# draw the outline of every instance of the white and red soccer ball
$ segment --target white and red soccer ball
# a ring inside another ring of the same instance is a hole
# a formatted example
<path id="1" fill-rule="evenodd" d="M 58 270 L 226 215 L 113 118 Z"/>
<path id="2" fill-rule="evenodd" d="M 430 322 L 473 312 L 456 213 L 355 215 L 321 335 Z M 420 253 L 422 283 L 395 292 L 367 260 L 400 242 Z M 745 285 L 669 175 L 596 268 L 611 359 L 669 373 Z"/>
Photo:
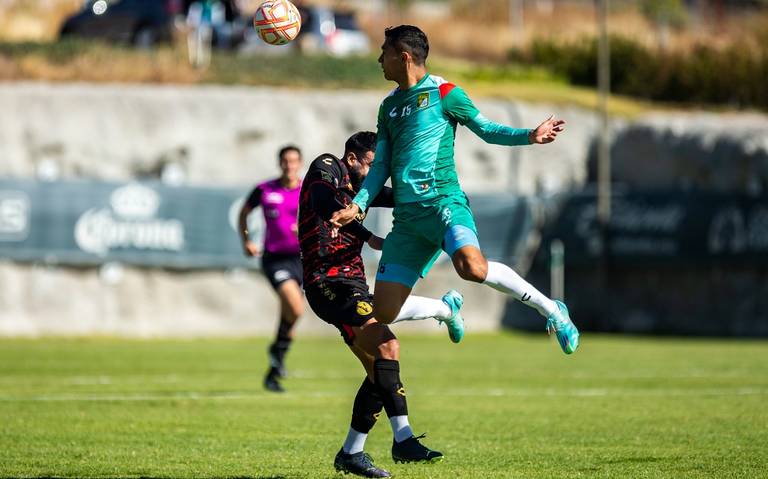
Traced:
<path id="1" fill-rule="evenodd" d="M 265 42 L 272 45 L 284 45 L 296 38 L 301 28 L 301 17 L 297 7 L 287 0 L 267 0 L 262 3 L 255 13 L 254 22 L 254 26 L 260 38 Z"/>

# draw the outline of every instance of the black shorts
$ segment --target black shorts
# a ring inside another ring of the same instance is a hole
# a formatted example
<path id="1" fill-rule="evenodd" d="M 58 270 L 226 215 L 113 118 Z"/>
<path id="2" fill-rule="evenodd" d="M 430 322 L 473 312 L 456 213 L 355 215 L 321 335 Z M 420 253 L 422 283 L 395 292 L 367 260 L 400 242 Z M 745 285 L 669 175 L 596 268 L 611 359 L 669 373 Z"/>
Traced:
<path id="1" fill-rule="evenodd" d="M 280 284 L 288 280 L 293 279 L 301 286 L 302 282 L 302 266 L 299 254 L 275 254 L 265 252 L 262 258 L 262 268 L 265 275 L 276 291 Z"/>
<path id="2" fill-rule="evenodd" d="M 339 280 L 335 281 L 327 281 L 310 285 L 305 288 L 306 297 L 311 308 L 321 319 L 337 328 L 346 343 L 351 345 L 354 340 L 355 335 L 352 327 L 360 327 L 373 317 L 373 296 L 370 292 L 368 286 L 364 281 L 346 280 Z"/>

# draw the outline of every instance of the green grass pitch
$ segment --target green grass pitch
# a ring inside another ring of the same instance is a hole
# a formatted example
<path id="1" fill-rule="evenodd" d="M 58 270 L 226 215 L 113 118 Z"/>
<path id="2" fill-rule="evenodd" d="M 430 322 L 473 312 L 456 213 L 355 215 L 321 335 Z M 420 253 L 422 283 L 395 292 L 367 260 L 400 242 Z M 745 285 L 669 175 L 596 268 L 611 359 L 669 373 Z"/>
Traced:
<path id="1" fill-rule="evenodd" d="M 410 419 L 416 433 L 428 432 L 426 444 L 446 454 L 443 463 L 428 465 L 394 465 L 389 454 L 391 435 L 388 421 L 380 420 L 369 436 L 367 449 L 381 466 L 401 478 L 693 478 L 768 477 L 768 341 L 658 339 L 584 334 L 579 352 L 567 357 L 543 334 L 468 335 L 461 345 L 452 345 L 445 336 L 401 338 L 402 377 L 408 392 Z M 132 341 L 105 339 L 71 340 L 0 340 L 0 477 L 291 478 L 338 478 L 331 464 L 348 428 L 353 396 L 364 374 L 339 338 L 299 338 L 288 359 L 287 395 L 264 393 L 261 386 L 267 340 Z"/>

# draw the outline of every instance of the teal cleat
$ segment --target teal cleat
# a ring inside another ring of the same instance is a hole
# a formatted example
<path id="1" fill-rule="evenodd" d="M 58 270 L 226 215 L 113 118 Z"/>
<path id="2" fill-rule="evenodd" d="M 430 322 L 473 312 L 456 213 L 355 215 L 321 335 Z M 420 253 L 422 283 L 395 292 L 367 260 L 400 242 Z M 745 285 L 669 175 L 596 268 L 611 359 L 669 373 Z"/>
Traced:
<path id="1" fill-rule="evenodd" d="M 579 333 L 577 329 L 570 319 L 568 310 L 565 304 L 560 301 L 554 300 L 558 307 L 558 311 L 554 313 L 547 318 L 546 329 L 548 334 L 555 333 L 561 347 L 565 354 L 571 354 L 576 351 L 579 345 Z"/>
<path id="2" fill-rule="evenodd" d="M 442 298 L 442 300 L 451 310 L 452 315 L 450 319 L 444 320 L 437 320 L 445 323 L 447 325 L 449 336 L 452 342 L 459 343 L 462 339 L 464 335 L 464 321 L 459 311 L 463 304 L 463 296 L 457 290 L 449 290 Z"/>

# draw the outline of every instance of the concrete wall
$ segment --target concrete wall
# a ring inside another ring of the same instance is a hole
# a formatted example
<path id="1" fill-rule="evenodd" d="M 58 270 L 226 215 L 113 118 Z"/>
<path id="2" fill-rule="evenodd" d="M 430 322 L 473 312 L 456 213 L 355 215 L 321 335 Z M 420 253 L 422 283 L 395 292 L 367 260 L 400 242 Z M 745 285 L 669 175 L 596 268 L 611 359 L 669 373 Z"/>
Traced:
<path id="1" fill-rule="evenodd" d="M 164 163 L 175 162 L 183 165 L 189 182 L 196 184 L 247 184 L 276 174 L 276 151 L 285 143 L 295 143 L 302 147 L 308 160 L 324 152 L 342 153 L 344 139 L 360 129 L 375 130 L 378 105 L 387 92 L 335 91 L 300 91 L 260 88 L 206 86 L 202 87 L 16 83 L 0 85 L 0 176 L 32 177 L 55 166 L 62 176 L 123 180 L 158 171 Z M 478 106 L 490 119 L 521 127 L 535 126 L 551 112 L 561 114 L 569 123 L 569 132 L 552 145 L 511 149 L 485 144 L 464 128 L 460 128 L 456 144 L 457 167 L 464 187 L 469 192 L 505 191 L 511 188 L 523 194 L 533 193 L 540 184 L 555 190 L 575 182 L 580 184 L 586 177 L 585 161 L 594 123 L 592 113 L 577 110 L 493 101 L 479 101 Z"/>
<path id="2" fill-rule="evenodd" d="M 643 188 L 697 190 L 762 194 L 768 191 L 768 116 L 756 113 L 729 114 L 696 113 L 677 113 L 654 113 L 616 129 L 615 136 L 611 150 L 614 180 L 630 187 Z M 594 149 L 590 155 L 590 178 L 596 178 Z"/>
<path id="3" fill-rule="evenodd" d="M 120 268 L 119 272 L 89 268 L 79 269 L 0 262 L 0 336 L 31 337 L 49 335 L 100 335 L 134 337 L 187 337 L 271 335 L 277 326 L 278 303 L 266 279 L 257 272 L 240 270 L 183 273 L 157 269 Z M 461 282 L 448 262 L 438 265 L 427 280 L 416 286 L 415 294 L 439 298 L 450 288 L 459 288 L 468 297 L 464 308 L 467 330 L 476 332 L 496 329 L 504 306 L 503 296 L 483 286 Z M 337 335 L 337 330 L 319 319 L 309 309 L 298 325 L 298 333 L 302 335 Z M 448 335 L 434 320 L 396 324 L 395 329 L 397 333 L 418 332 Z M 375 271 L 375 265 L 368 265 L 368 271 Z"/>

